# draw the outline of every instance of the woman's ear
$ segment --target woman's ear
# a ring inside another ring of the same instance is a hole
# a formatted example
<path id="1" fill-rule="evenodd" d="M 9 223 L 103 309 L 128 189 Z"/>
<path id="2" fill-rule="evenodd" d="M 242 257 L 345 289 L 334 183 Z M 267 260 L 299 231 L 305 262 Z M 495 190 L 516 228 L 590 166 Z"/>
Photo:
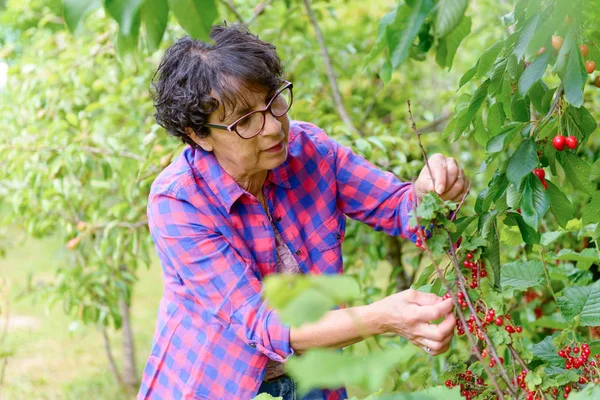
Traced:
<path id="1" fill-rule="evenodd" d="M 189 127 L 186 127 L 185 130 L 186 134 L 197 144 L 204 150 L 208 152 L 212 152 L 213 151 L 213 147 L 211 142 L 208 138 L 211 136 L 201 138 L 197 136 L 193 129 Z"/>

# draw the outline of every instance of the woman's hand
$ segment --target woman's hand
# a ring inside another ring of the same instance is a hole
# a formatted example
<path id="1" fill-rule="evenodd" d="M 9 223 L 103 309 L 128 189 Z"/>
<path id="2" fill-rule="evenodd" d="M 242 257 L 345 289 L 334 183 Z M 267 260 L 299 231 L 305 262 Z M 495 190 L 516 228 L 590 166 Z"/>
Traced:
<path id="1" fill-rule="evenodd" d="M 455 159 L 446 157 L 440 154 L 433 154 L 429 159 L 429 164 L 431 168 L 432 180 L 427 165 L 422 169 L 415 183 L 415 189 L 418 203 L 427 192 L 434 191 L 444 200 L 451 200 L 458 203 L 463 197 L 469 188 L 469 182 L 462 169 L 458 167 Z"/>
<path id="2" fill-rule="evenodd" d="M 417 346 L 422 348 L 430 354 L 437 355 L 447 351 L 453 336 L 456 320 L 452 312 L 453 307 L 452 299 L 442 300 L 442 298 L 432 293 L 425 293 L 410 289 L 389 296 L 371 305 L 377 307 L 381 325 L 381 330 L 385 333 L 393 333 L 403 336 Z M 429 322 L 445 317 L 443 321 L 437 325 Z"/>

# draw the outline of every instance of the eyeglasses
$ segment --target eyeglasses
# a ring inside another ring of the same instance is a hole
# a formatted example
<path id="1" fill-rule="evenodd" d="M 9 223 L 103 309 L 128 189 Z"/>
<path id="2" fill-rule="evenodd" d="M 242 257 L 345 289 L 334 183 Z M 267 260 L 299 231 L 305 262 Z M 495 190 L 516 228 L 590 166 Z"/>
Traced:
<path id="1" fill-rule="evenodd" d="M 204 124 L 206 127 L 230 131 L 237 133 L 242 139 L 250 139 L 261 133 L 264 128 L 266 117 L 266 113 L 270 112 L 274 117 L 278 118 L 284 116 L 289 110 L 293 101 L 292 83 L 284 80 L 284 86 L 276 92 L 276 93 L 263 110 L 256 110 L 246 114 L 229 125 L 209 124 Z"/>

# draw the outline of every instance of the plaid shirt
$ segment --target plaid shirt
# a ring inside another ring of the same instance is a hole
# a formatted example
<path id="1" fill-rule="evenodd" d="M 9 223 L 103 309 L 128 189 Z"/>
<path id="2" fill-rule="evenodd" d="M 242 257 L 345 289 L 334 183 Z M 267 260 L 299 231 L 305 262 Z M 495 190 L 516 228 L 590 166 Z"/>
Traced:
<path id="1" fill-rule="evenodd" d="M 268 358 L 285 363 L 294 353 L 290 345 L 290 327 L 281 321 L 276 311 L 266 307 L 261 298 L 261 278 L 275 272 L 276 250 L 273 230 L 266 213 L 257 199 L 239 186 L 220 166 L 213 154 L 188 146 L 174 162 L 162 171 L 152 185 L 147 212 L 150 231 L 163 268 L 164 292 L 160 305 L 153 344 L 137 399 L 206 399 L 249 400 L 255 396 L 262 382 Z M 305 274 L 339 274 L 343 272 L 341 245 L 344 237 L 347 216 L 393 235 L 415 238 L 414 230 L 409 229 L 408 214 L 413 207 L 414 193 L 411 184 L 399 181 L 393 174 L 382 171 L 329 137 L 315 125 L 291 121 L 287 161 L 269 172 L 264 189 L 270 212 L 278 229 Z M 323 390 L 324 400 L 346 399 L 346 389 Z"/>

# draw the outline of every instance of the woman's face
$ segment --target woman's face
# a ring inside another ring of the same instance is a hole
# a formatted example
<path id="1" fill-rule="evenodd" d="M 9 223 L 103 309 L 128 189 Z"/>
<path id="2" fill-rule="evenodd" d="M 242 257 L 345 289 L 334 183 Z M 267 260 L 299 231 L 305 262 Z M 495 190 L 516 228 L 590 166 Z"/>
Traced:
<path id="1" fill-rule="evenodd" d="M 280 117 L 275 117 L 270 112 L 266 112 L 264 127 L 261 133 L 249 139 L 244 139 L 234 132 L 212 128 L 209 137 L 193 139 L 205 150 L 213 152 L 221 166 L 235 179 L 245 180 L 275 168 L 280 165 L 286 160 L 288 151 L 288 136 L 290 123 L 287 113 Z M 263 91 L 254 91 L 244 88 L 239 91 L 246 101 L 237 101 L 236 110 L 223 109 L 223 102 L 219 102 L 219 109 L 212 113 L 209 118 L 208 123 L 226 125 L 230 125 L 244 115 L 251 111 L 264 109 L 274 95 Z M 282 101 L 278 97 L 277 101 Z"/>

